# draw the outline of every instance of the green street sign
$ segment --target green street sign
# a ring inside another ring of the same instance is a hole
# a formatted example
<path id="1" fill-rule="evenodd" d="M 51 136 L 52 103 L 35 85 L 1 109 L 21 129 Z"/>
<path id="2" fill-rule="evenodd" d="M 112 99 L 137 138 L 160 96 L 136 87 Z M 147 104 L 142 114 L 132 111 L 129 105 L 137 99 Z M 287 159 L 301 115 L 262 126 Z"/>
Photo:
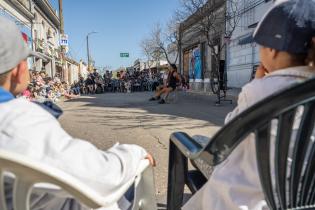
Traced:
<path id="1" fill-rule="evenodd" d="M 129 53 L 120 53 L 120 57 L 129 57 Z"/>

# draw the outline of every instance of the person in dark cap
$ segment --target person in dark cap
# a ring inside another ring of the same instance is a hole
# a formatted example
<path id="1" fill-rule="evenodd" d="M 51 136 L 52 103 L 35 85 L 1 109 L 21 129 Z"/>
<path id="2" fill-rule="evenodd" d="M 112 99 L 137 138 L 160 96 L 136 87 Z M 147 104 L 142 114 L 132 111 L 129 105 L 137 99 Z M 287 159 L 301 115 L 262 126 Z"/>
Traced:
<path id="1" fill-rule="evenodd" d="M 225 124 L 251 106 L 278 91 L 284 89 L 289 86 L 315 77 L 314 62 L 314 41 L 315 1 L 311 0 L 291 0 L 277 3 L 268 11 L 258 25 L 254 33 L 253 38 L 260 46 L 260 58 L 261 64 L 257 71 L 256 78 L 242 88 L 238 101 L 237 107 L 230 113 L 226 116 Z M 233 210 L 239 209 L 254 210 L 269 209 L 264 198 L 263 190 L 260 184 L 259 174 L 257 168 L 255 142 L 251 134 L 232 152 L 226 160 L 214 168 L 212 175 L 208 181 L 185 205 L 182 210 L 207 210 L 211 209 L 216 210 Z M 276 127 L 272 127 L 271 131 L 271 135 L 275 135 L 276 131 Z"/>

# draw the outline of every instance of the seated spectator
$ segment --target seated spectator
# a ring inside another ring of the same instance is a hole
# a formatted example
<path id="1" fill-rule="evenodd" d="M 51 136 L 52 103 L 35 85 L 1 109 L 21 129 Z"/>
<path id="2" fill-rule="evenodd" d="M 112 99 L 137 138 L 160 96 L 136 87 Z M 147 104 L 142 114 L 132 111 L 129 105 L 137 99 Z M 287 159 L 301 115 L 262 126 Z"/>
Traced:
<path id="1" fill-rule="evenodd" d="M 105 91 L 105 86 L 104 81 L 100 75 L 97 75 L 96 79 L 95 77 L 96 89 L 99 93 L 104 93 Z"/>
<path id="2" fill-rule="evenodd" d="M 94 87 L 95 82 L 91 75 L 89 75 L 85 82 L 85 86 L 86 85 L 88 89 L 88 93 L 91 94 L 95 94 Z"/>
<path id="3" fill-rule="evenodd" d="M 32 90 L 32 86 L 30 85 L 28 85 L 27 89 L 22 92 L 22 97 L 23 97 L 28 100 L 31 101 Z"/>
<path id="4" fill-rule="evenodd" d="M 276 4 L 266 14 L 257 27 L 252 38 L 261 46 L 259 51 L 261 64 L 258 68 L 256 74 L 256 78 L 243 87 L 238 99 L 238 105 L 232 112 L 227 115 L 225 122 L 227 123 L 249 107 L 280 90 L 284 89 L 291 85 L 299 83 L 315 76 L 315 69 L 310 64 L 315 62 L 314 43 L 314 37 L 312 42 L 312 38 L 315 34 L 315 29 L 311 22 L 315 20 L 310 16 L 300 16 L 300 14 L 314 14 L 315 2 L 306 0 L 300 0 L 296 1 L 286 1 Z M 188 202 L 183 208 L 183 210 L 235 209 L 268 209 L 260 182 L 256 159 L 256 154 L 255 141 L 250 135 L 231 153 L 227 159 L 215 168 L 209 180 Z"/>
<path id="5" fill-rule="evenodd" d="M 104 196 L 109 196 L 116 192 L 122 186 L 135 176 L 136 172 L 141 160 L 148 158 L 153 166 L 155 160 L 142 148 L 135 145 L 116 145 L 107 151 L 100 151 L 93 145 L 86 141 L 74 138 L 67 134 L 61 127 L 58 121 L 49 113 L 36 104 L 21 98 L 16 99 L 15 96 L 21 94 L 27 87 L 29 80 L 29 71 L 27 67 L 27 57 L 34 54 L 23 41 L 20 31 L 14 23 L 0 16 L 0 43 L 1 47 L 0 60 L 0 119 L 1 123 L 0 134 L 0 145 L 1 149 L 11 151 L 48 165 L 55 167 L 75 177 Z M 54 194 L 42 194 L 32 197 L 29 204 L 36 209 L 69 209 L 75 206 L 80 209 L 83 208 L 63 192 L 59 193 L 54 190 Z M 8 189 L 6 192 L 13 188 L 5 184 Z"/>
<path id="6" fill-rule="evenodd" d="M 60 83 L 61 82 L 59 74 L 56 74 L 53 80 L 55 84 L 56 83 Z"/>
<path id="7" fill-rule="evenodd" d="M 161 104 L 165 104 L 166 101 L 165 100 L 169 93 L 175 90 L 177 85 L 177 82 L 182 80 L 177 72 L 177 68 L 175 64 L 172 64 L 171 66 L 171 70 L 170 70 L 168 79 L 167 84 L 167 86 L 158 91 L 157 92 L 154 97 L 150 98 L 149 100 L 151 101 L 158 100 L 160 99 L 162 94 L 164 94 L 164 98 L 163 98 L 158 102 Z"/>
<path id="8" fill-rule="evenodd" d="M 183 90 L 188 90 L 189 88 L 189 81 L 188 76 L 181 75 L 182 77 L 182 86 Z"/>

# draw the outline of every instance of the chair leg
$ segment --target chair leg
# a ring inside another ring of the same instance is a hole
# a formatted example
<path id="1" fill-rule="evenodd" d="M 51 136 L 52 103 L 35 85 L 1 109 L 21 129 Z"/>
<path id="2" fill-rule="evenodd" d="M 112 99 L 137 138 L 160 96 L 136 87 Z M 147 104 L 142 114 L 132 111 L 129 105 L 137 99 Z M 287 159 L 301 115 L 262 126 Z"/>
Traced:
<path id="1" fill-rule="evenodd" d="M 134 202 L 132 210 L 142 210 L 140 209 L 149 210 L 157 210 L 156 200 L 155 195 L 155 191 L 154 180 L 153 171 L 151 167 L 148 167 L 141 175 L 136 178 L 135 185 L 135 189 Z"/>
<path id="2" fill-rule="evenodd" d="M 168 182 L 167 203 L 167 209 L 170 210 L 180 210 L 182 206 L 184 193 L 184 188 L 186 180 L 188 167 L 188 163 L 187 159 L 177 148 L 170 140 L 169 165 Z"/>
<path id="3" fill-rule="evenodd" d="M 3 210 L 7 210 L 6 199 L 5 187 L 4 180 L 4 176 L 1 170 L 0 171 L 0 209 Z"/>

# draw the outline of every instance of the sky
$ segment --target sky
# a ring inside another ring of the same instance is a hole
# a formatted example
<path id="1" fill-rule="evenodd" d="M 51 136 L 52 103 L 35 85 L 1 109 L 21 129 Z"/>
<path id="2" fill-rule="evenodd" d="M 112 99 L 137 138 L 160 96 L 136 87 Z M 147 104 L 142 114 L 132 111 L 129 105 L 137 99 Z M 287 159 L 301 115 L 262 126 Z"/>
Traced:
<path id="1" fill-rule="evenodd" d="M 156 23 L 165 24 L 171 17 L 175 9 L 179 8 L 179 0 L 63 0 L 63 6 L 65 29 L 65 33 L 69 35 L 69 42 L 70 56 L 76 60 L 82 59 L 87 62 L 86 36 L 89 32 L 96 31 L 99 33 L 90 35 L 89 39 L 91 56 L 96 63 L 95 65 L 100 67 L 110 66 L 113 70 L 122 67 L 132 66 L 134 61 L 138 58 L 145 58 L 139 45 L 143 38 L 149 36 L 151 30 Z M 120 53 L 130 53 L 130 58 L 120 58 Z M 55 8 L 58 4 L 58 0 L 50 0 Z"/>

